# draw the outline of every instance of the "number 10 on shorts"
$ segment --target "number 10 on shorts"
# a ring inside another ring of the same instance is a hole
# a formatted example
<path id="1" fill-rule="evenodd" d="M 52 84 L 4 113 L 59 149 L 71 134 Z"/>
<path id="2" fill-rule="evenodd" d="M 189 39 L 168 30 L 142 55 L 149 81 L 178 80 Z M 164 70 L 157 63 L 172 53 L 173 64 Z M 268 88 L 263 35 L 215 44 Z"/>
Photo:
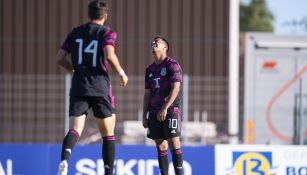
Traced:
<path id="1" fill-rule="evenodd" d="M 174 129 L 176 129 L 178 126 L 178 119 L 174 118 L 176 119 L 168 119 L 169 123 L 169 128 Z"/>

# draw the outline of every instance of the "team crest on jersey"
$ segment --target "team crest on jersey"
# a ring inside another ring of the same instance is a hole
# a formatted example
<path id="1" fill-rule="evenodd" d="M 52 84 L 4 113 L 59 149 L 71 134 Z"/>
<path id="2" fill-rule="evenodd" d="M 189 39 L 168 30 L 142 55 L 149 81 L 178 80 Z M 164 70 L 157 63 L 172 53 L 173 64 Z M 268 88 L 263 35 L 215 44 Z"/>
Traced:
<path id="1" fill-rule="evenodd" d="M 153 76 L 151 72 L 149 75 L 149 79 L 150 78 Z"/>
<path id="2" fill-rule="evenodd" d="M 164 66 L 161 70 L 160 75 L 163 76 L 167 75 L 167 72 L 165 67 Z"/>

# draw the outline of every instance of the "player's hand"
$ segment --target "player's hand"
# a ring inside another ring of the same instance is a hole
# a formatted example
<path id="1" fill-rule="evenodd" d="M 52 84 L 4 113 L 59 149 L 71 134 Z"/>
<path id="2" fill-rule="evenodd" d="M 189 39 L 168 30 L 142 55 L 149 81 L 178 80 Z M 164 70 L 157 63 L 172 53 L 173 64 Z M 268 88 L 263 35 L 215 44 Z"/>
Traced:
<path id="1" fill-rule="evenodd" d="M 120 78 L 121 80 L 120 85 L 122 86 L 126 86 L 128 82 L 128 76 L 126 75 L 121 75 Z"/>
<path id="2" fill-rule="evenodd" d="M 166 120 L 167 113 L 167 109 L 163 108 L 162 108 L 157 115 L 157 120 L 161 122 L 165 120 Z"/>
<path id="3" fill-rule="evenodd" d="M 142 123 L 144 128 L 148 128 L 148 119 L 146 117 L 144 120 L 144 117 L 142 122 L 144 123 Z"/>

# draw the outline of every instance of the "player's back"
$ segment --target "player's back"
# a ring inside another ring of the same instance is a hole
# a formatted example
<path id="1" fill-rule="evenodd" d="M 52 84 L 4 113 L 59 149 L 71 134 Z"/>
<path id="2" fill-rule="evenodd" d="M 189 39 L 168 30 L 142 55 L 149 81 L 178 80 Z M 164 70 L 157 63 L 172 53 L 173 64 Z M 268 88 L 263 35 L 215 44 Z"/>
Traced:
<path id="1" fill-rule="evenodd" d="M 104 36 L 109 30 L 107 27 L 96 24 L 91 23 L 87 23 L 76 28 L 72 31 L 70 45 L 71 43 L 71 53 L 73 66 L 75 71 L 86 72 L 92 75 L 99 75 L 103 74 L 107 75 L 102 66 L 104 60 L 103 55 L 103 48 Z"/>
<path id="2" fill-rule="evenodd" d="M 73 29 L 69 36 L 67 40 L 70 49 L 72 63 L 74 70 L 74 74 L 73 78 L 72 83 L 71 95 L 80 96 L 86 95 L 89 96 L 96 96 L 101 94 L 105 89 L 109 87 L 108 68 L 107 62 L 104 57 L 103 49 L 105 45 L 115 45 L 116 33 L 112 31 L 108 27 L 97 24 L 92 23 L 88 23 Z"/>

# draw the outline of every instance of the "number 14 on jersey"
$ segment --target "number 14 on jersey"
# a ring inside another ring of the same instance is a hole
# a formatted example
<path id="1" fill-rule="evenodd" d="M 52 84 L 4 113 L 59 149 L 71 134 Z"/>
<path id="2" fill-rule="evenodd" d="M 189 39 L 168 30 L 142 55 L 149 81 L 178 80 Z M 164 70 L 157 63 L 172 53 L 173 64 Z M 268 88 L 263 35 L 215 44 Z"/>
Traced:
<path id="1" fill-rule="evenodd" d="M 91 53 L 92 55 L 92 66 L 95 67 L 96 67 L 97 63 L 97 55 L 98 41 L 96 40 L 92 40 L 87 46 L 84 50 L 85 53 Z M 78 45 L 78 64 L 82 64 L 83 58 L 83 39 L 79 38 L 75 40 Z"/>

